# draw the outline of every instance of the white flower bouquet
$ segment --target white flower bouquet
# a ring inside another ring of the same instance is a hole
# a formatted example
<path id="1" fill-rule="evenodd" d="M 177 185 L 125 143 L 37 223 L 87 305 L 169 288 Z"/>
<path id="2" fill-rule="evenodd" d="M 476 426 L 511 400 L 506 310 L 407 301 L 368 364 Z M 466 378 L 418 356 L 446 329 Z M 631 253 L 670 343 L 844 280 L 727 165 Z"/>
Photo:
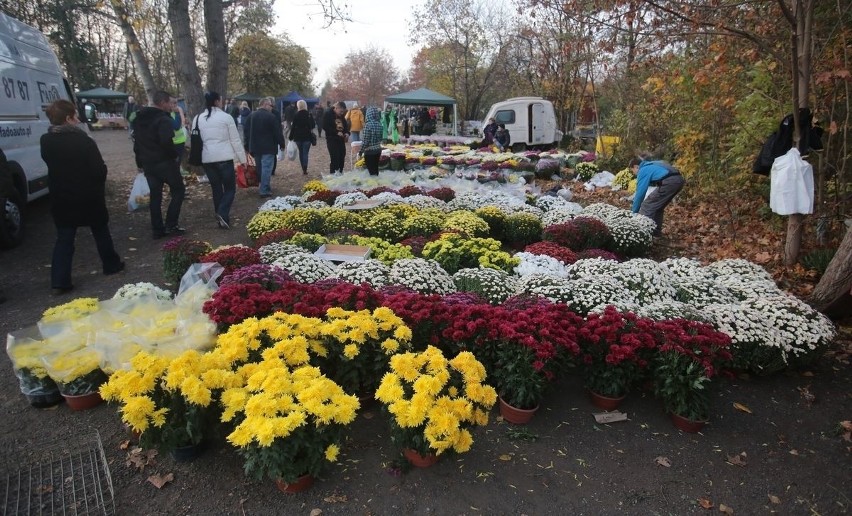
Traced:
<path id="1" fill-rule="evenodd" d="M 168 301 L 172 300 L 172 293 L 153 284 L 148 282 L 140 282 L 136 283 L 126 284 L 118 289 L 114 294 L 113 299 L 133 299 L 151 296 L 159 300 Z"/>
<path id="2" fill-rule="evenodd" d="M 260 257 L 262 263 L 269 264 L 274 263 L 277 259 L 290 254 L 301 253 L 305 253 L 306 249 L 296 245 L 285 242 L 274 242 L 260 247 L 258 250 Z"/>
<path id="3" fill-rule="evenodd" d="M 288 211 L 293 209 L 296 206 L 282 197 L 275 197 L 277 198 L 270 199 L 263 203 L 258 209 L 258 211 Z M 301 204 L 301 199 L 299 199 L 299 204 Z"/>
<path id="4" fill-rule="evenodd" d="M 337 266 L 336 274 L 338 278 L 353 284 L 367 283 L 376 289 L 385 286 L 388 282 L 391 270 L 389 266 L 375 259 L 370 259 L 363 261 L 345 262 Z"/>
<path id="5" fill-rule="evenodd" d="M 388 284 L 393 285 L 400 285 L 424 294 L 449 294 L 456 291 L 455 285 L 452 278 L 436 261 L 419 258 L 412 259 L 401 259 L 394 262 L 389 275 Z"/>
<path id="6" fill-rule="evenodd" d="M 614 277 L 623 283 L 635 296 L 638 303 L 645 304 L 656 302 L 674 301 L 677 293 L 673 283 L 674 276 L 656 262 L 649 259 L 634 259 L 618 264 L 617 272 Z"/>
<path id="7" fill-rule="evenodd" d="M 538 255 L 526 252 L 519 252 L 513 256 L 521 260 L 520 264 L 514 268 L 514 272 L 519 276 L 524 277 L 532 275 L 540 275 L 551 276 L 555 278 L 568 278 L 570 274 L 569 269 L 560 261 L 555 258 L 545 255 Z"/>
<path id="8" fill-rule="evenodd" d="M 313 283 L 326 278 L 336 277 L 335 270 L 335 266 L 330 262 L 312 254 L 303 253 L 295 253 L 282 256 L 275 260 L 272 264 L 282 268 L 288 272 L 297 281 L 303 283 Z"/>
<path id="9" fill-rule="evenodd" d="M 601 258 L 588 258 L 579 260 L 567 267 L 568 276 L 572 279 L 581 279 L 589 277 L 608 276 L 613 276 L 619 272 L 620 268 L 618 262 Z"/>
<path id="10" fill-rule="evenodd" d="M 368 199 L 367 195 L 362 192 L 355 191 L 357 192 L 352 192 L 344 193 L 338 196 L 335 200 L 333 206 L 339 208 L 345 206 L 349 206 L 354 204 L 359 201 Z"/>
<path id="11" fill-rule="evenodd" d="M 515 294 L 517 287 L 515 278 L 501 270 L 489 268 L 469 268 L 459 270 L 452 277 L 457 290 L 461 292 L 472 292 L 477 294 L 492 305 L 499 305 L 509 297 Z"/>

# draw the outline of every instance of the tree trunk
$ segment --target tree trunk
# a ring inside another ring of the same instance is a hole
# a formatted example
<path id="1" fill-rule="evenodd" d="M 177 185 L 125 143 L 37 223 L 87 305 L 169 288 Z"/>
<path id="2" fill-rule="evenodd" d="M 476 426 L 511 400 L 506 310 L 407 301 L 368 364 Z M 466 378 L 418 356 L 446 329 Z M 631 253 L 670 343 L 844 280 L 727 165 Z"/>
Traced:
<path id="1" fill-rule="evenodd" d="M 223 14 L 223 0 L 204 0 L 204 11 L 207 41 L 207 46 L 209 54 L 207 85 L 207 90 L 217 92 L 225 98 L 231 97 L 234 92 L 227 92 L 228 62 L 228 53 Z"/>
<path id="2" fill-rule="evenodd" d="M 195 44 L 190 27 L 190 21 L 188 9 L 188 0 L 169 0 L 168 7 L 168 16 L 172 30 L 174 41 L 177 69 L 177 77 L 187 104 L 189 117 L 198 114 L 204 108 L 203 95 L 195 53 Z"/>
<path id="3" fill-rule="evenodd" d="M 830 316 L 848 316 L 852 311 L 852 229 L 847 228 L 845 236 L 810 298 L 810 304 L 820 311 Z"/>
<path id="4" fill-rule="evenodd" d="M 154 93 L 157 89 L 146 58 L 142 51 L 140 43 L 132 24 L 127 10 L 122 0 L 110 0 L 110 3 L 116 15 L 116 20 L 121 29 L 125 39 L 133 62 L 139 77 L 145 90 L 150 105 Z"/>

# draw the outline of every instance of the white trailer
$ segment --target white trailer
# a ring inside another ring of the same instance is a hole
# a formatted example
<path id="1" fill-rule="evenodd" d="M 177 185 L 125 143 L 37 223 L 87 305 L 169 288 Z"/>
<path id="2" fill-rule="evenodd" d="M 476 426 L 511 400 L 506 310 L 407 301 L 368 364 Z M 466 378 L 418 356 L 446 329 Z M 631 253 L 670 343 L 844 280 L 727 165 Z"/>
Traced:
<path id="1" fill-rule="evenodd" d="M 562 132 L 558 130 L 554 108 L 551 102 L 540 97 L 516 97 L 493 104 L 483 122 L 483 127 L 488 124 L 489 119 L 494 118 L 497 124 L 504 124 L 510 135 L 512 150 L 517 152 L 531 146 L 544 147 L 549 147 L 558 145 L 562 138 Z"/>

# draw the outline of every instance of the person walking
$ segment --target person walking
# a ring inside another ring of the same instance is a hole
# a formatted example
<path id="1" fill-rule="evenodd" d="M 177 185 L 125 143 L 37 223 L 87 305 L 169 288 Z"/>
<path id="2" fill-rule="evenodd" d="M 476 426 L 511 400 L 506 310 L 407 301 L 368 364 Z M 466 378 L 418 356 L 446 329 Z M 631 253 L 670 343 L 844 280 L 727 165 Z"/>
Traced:
<path id="1" fill-rule="evenodd" d="M 685 185 L 685 181 L 679 170 L 664 161 L 650 161 L 650 153 L 642 153 L 637 157 L 632 159 L 628 165 L 637 178 L 637 185 L 632 204 L 632 212 L 647 216 L 656 222 L 656 228 L 652 236 L 658 237 L 662 236 L 663 216 L 664 210 Z M 656 190 L 646 196 L 649 186 L 655 186 Z"/>
<path id="2" fill-rule="evenodd" d="M 203 112 L 195 117 L 193 128 L 197 125 L 203 142 L 202 165 L 211 187 L 215 215 L 218 226 L 223 229 L 230 229 L 230 209 L 234 200 L 236 191 L 235 158 L 241 165 L 248 161 L 233 117 L 221 109 L 223 105 L 221 96 L 215 92 L 206 92 L 205 97 L 206 114 Z"/>
<path id="3" fill-rule="evenodd" d="M 124 271 L 125 264 L 115 250 L 108 224 L 109 216 L 105 196 L 107 168 L 97 145 L 77 124 L 80 123 L 76 106 L 68 100 L 61 99 L 50 104 L 45 110 L 51 125 L 46 133 L 40 138 L 41 156 L 48 168 L 48 185 L 50 189 L 51 212 L 57 232 L 57 238 L 53 250 L 50 276 L 53 294 L 61 294 L 73 290 L 71 274 L 77 227 L 88 226 L 92 232 L 105 276 Z"/>
<path id="4" fill-rule="evenodd" d="M 293 121 L 297 110 L 296 106 L 291 101 L 283 110 L 283 133 L 285 137 L 289 137 L 289 134 L 291 130 Z"/>
<path id="5" fill-rule="evenodd" d="M 172 110 L 170 114 L 174 131 L 173 141 L 177 155 L 176 159 L 180 170 L 183 175 L 188 175 L 188 171 L 184 174 L 182 164 L 184 154 L 186 149 L 187 133 L 185 129 L 186 121 L 183 109 L 177 103 L 177 99 L 173 97 L 170 100 Z"/>
<path id="6" fill-rule="evenodd" d="M 271 179 L 278 149 L 284 150 L 284 142 L 281 125 L 276 116 L 272 113 L 273 100 L 270 96 L 260 100 L 259 108 L 250 115 L 246 121 L 244 129 L 245 137 L 245 148 L 255 159 L 261 168 L 259 191 L 261 197 L 272 197 Z"/>
<path id="7" fill-rule="evenodd" d="M 318 133 L 318 137 L 322 137 L 324 114 L 325 111 L 321 104 L 317 103 L 314 109 L 313 115 L 316 126 Z"/>
<path id="8" fill-rule="evenodd" d="M 158 239 L 170 234 L 175 235 L 183 234 L 186 230 L 178 225 L 181 208 L 185 193 L 185 188 L 177 161 L 177 157 L 173 141 L 174 133 L 171 116 L 171 94 L 161 90 L 154 93 L 152 100 L 154 106 L 147 106 L 139 111 L 136 120 L 134 150 L 137 166 L 144 171 L 150 190 L 150 213 L 153 238 Z M 162 212 L 163 186 L 168 184 L 171 199 L 168 206 L 164 223 Z"/>
<path id="9" fill-rule="evenodd" d="M 326 132 L 326 136 L 327 146 L 330 158 L 329 172 L 333 175 L 337 173 L 342 175 L 344 166 L 345 155 L 346 151 L 345 146 L 348 140 L 349 133 L 347 123 L 345 117 L 346 108 L 344 102 L 341 101 L 334 104 L 333 109 L 329 109 L 326 113 L 323 122 L 323 128 Z"/>
<path id="10" fill-rule="evenodd" d="M 361 137 L 360 134 L 364 126 L 364 113 L 358 108 L 358 104 L 356 101 L 352 108 L 347 111 L 345 117 L 349 125 L 351 141 L 356 142 L 361 141 Z"/>
<path id="11" fill-rule="evenodd" d="M 298 147 L 300 164 L 304 175 L 308 175 L 308 162 L 309 152 L 312 145 L 316 145 L 316 137 L 313 133 L 315 122 L 307 108 L 307 104 L 305 100 L 299 100 L 297 103 L 297 111 L 294 118 L 289 136 L 289 141 L 295 141 Z"/>
<path id="12" fill-rule="evenodd" d="M 375 107 L 367 107 L 366 123 L 363 132 L 362 146 L 361 151 L 364 156 L 366 166 L 370 175 L 377 176 L 381 152 L 382 132 L 382 125 L 380 120 L 381 114 L 379 109 Z"/>

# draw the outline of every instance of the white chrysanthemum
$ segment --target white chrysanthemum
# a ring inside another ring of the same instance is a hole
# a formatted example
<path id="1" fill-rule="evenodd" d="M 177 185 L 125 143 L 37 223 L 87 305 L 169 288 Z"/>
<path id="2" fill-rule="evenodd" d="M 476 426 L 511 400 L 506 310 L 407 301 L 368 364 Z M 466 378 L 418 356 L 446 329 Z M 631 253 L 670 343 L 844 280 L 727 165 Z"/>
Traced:
<path id="1" fill-rule="evenodd" d="M 535 205 L 546 213 L 554 209 L 565 208 L 574 203 L 567 201 L 561 197 L 553 195 L 543 195 L 535 199 Z"/>
<path id="2" fill-rule="evenodd" d="M 637 302 L 644 304 L 659 302 L 674 301 L 677 293 L 674 284 L 674 276 L 666 269 L 662 267 L 655 261 L 647 259 L 634 259 L 619 264 L 614 277 L 620 281 L 635 295 Z"/>
<path id="3" fill-rule="evenodd" d="M 524 203 L 519 203 L 511 205 L 507 206 L 511 210 L 510 214 L 523 213 L 530 214 L 535 216 L 540 219 L 544 213 L 540 208 Z"/>
<path id="4" fill-rule="evenodd" d="M 579 204 L 567 202 L 566 205 L 557 207 L 544 213 L 541 218 L 543 227 L 548 227 L 553 225 L 566 223 L 582 212 L 582 208 Z"/>
<path id="5" fill-rule="evenodd" d="M 567 295 L 567 299 L 563 301 L 579 314 L 585 315 L 594 310 L 599 310 L 607 305 L 612 305 L 624 309 L 634 309 L 638 303 L 635 295 L 620 282 L 614 278 L 605 276 L 589 277 L 570 281 L 570 289 Z"/>
<path id="6" fill-rule="evenodd" d="M 706 271 L 699 261 L 691 258 L 677 257 L 672 257 L 661 262 L 661 266 L 667 269 L 676 277 L 686 279 L 701 277 L 711 279 L 715 277 L 712 273 Z"/>
<path id="7" fill-rule="evenodd" d="M 613 260 L 606 260 L 602 258 L 591 258 L 578 260 L 566 268 L 570 278 L 580 280 L 587 277 L 608 276 L 614 276 L 619 270 L 619 263 Z"/>
<path id="8" fill-rule="evenodd" d="M 744 307 L 756 310 L 763 315 L 763 323 L 779 332 L 779 343 L 785 353 L 796 355 L 803 355 L 811 352 L 830 343 L 835 335 L 835 328 L 829 319 L 799 299 L 783 293 L 762 297 L 753 297 L 741 303 Z"/>
<path id="9" fill-rule="evenodd" d="M 687 303 L 697 308 L 701 308 L 711 304 L 723 304 L 736 303 L 739 299 L 727 288 L 714 279 L 702 274 L 700 270 L 694 277 L 676 277 L 673 283 L 676 290 L 676 300 Z"/>
<path id="10" fill-rule="evenodd" d="M 490 268 L 468 268 L 460 270 L 453 275 L 453 281 L 458 291 L 476 293 L 491 304 L 497 305 L 516 293 L 516 279 L 504 271 Z"/>
<path id="11" fill-rule="evenodd" d="M 772 279 L 761 279 L 763 278 L 741 276 L 735 273 L 725 276 L 720 276 L 716 278 L 716 284 L 725 288 L 734 294 L 737 299 L 742 300 L 748 299 L 754 297 L 763 297 L 776 295 L 782 293 Z"/>
<path id="12" fill-rule="evenodd" d="M 569 294 L 572 287 L 572 282 L 565 278 L 557 277 L 549 274 L 536 273 L 524 276 L 517 280 L 516 289 L 516 294 L 530 294 L 542 296 L 554 302 L 560 302 L 564 303 L 570 299 Z"/>
<path id="13" fill-rule="evenodd" d="M 274 242 L 260 247 L 258 251 L 262 263 L 270 264 L 274 263 L 277 259 L 290 254 L 299 253 L 306 253 L 305 249 L 299 246 L 285 242 Z"/>
<path id="14" fill-rule="evenodd" d="M 168 301 L 172 299 L 172 293 L 153 284 L 148 282 L 135 283 L 127 284 L 119 288 L 114 294 L 113 299 L 133 299 L 152 296 L 159 300 Z"/>
<path id="15" fill-rule="evenodd" d="M 336 267 L 330 262 L 312 254 L 302 252 L 290 254 L 280 257 L 272 264 L 280 267 L 290 273 L 294 280 L 304 283 L 313 283 L 323 279 L 336 277 Z"/>
<path id="16" fill-rule="evenodd" d="M 412 259 L 401 259 L 394 262 L 391 268 L 388 280 L 388 285 L 400 285 L 425 294 L 448 294 L 456 291 L 452 278 L 436 261 L 419 258 Z"/>
<path id="17" fill-rule="evenodd" d="M 410 205 L 422 210 L 432 208 L 438 209 L 442 211 L 446 209 L 447 203 L 440 199 L 426 195 L 414 195 L 403 199 L 405 202 Z"/>
<path id="18" fill-rule="evenodd" d="M 638 316 L 655 320 L 685 319 L 694 321 L 705 322 L 709 322 L 707 317 L 697 308 L 689 304 L 678 301 L 658 301 L 652 303 L 638 306 L 635 311 Z"/>
<path id="19" fill-rule="evenodd" d="M 299 208 L 304 209 L 314 209 L 318 210 L 325 209 L 329 208 L 329 206 L 326 202 L 318 200 L 313 201 L 307 201 L 300 205 Z"/>
<path id="20" fill-rule="evenodd" d="M 353 284 L 367 283 L 377 289 L 387 284 L 390 273 L 390 267 L 377 260 L 371 259 L 362 261 L 345 262 L 337 266 L 336 274 L 338 278 Z"/>
<path id="21" fill-rule="evenodd" d="M 367 195 L 362 192 L 355 191 L 357 192 L 350 192 L 342 194 L 337 197 L 334 202 L 333 207 L 340 208 L 346 206 L 352 205 L 359 201 L 368 199 Z"/>
<path id="22" fill-rule="evenodd" d="M 372 200 L 380 201 L 384 205 L 388 205 L 405 203 L 405 198 L 394 192 L 382 192 L 369 198 Z"/>
<path id="23" fill-rule="evenodd" d="M 276 198 L 268 200 L 261 205 L 258 209 L 259 212 L 266 211 L 288 211 L 293 209 L 294 205 L 286 200 L 282 197 L 276 197 Z M 299 202 L 301 205 L 301 200 Z"/>
<path id="24" fill-rule="evenodd" d="M 513 269 L 517 275 L 522 277 L 532 275 L 547 275 L 566 279 L 569 275 L 568 269 L 565 264 L 555 258 L 545 255 L 538 255 L 526 252 L 518 252 L 514 256 L 522 261 Z"/>
<path id="25" fill-rule="evenodd" d="M 705 270 L 717 277 L 724 277 L 734 275 L 740 276 L 746 280 L 765 280 L 772 281 L 771 275 L 761 266 L 744 259 L 724 259 L 712 263 L 706 266 Z"/>

